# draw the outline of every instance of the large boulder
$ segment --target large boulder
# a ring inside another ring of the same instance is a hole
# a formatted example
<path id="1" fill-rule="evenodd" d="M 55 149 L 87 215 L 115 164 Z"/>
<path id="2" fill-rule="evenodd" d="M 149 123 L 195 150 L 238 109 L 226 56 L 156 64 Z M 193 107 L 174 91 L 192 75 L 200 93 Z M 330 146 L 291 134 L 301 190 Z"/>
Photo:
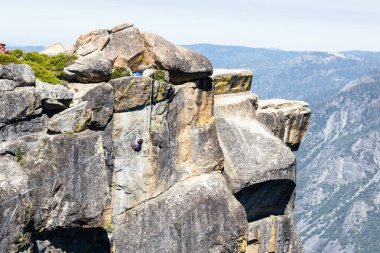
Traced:
<path id="1" fill-rule="evenodd" d="M 156 68 L 169 71 L 170 81 L 174 83 L 184 83 L 188 81 L 198 80 L 209 77 L 213 71 L 212 63 L 204 56 L 189 49 L 177 46 L 157 35 L 149 33 L 144 33 L 143 35 L 146 47 L 144 62 Z"/>
<path id="2" fill-rule="evenodd" d="M 64 46 L 63 44 L 59 43 L 46 47 L 43 51 L 39 52 L 42 54 L 45 54 L 49 56 L 54 56 L 60 54 L 64 54 L 69 56 L 73 55 L 74 51 L 74 46 Z"/>
<path id="3" fill-rule="evenodd" d="M 41 97 L 42 106 L 45 112 L 54 114 L 68 108 L 69 107 L 74 95 L 65 86 L 61 85 L 55 85 L 48 83 L 43 82 L 36 80 L 36 88 Z"/>
<path id="4" fill-rule="evenodd" d="M 139 30 L 130 23 L 125 23 L 114 27 L 110 30 L 102 29 L 97 30 L 81 35 L 78 39 L 75 46 L 76 48 L 76 53 L 80 56 L 85 56 L 97 50 L 104 52 L 106 58 L 112 63 L 114 67 L 128 67 L 135 71 L 140 64 L 142 63 L 145 49 L 144 42 Z"/>
<path id="5" fill-rule="evenodd" d="M 139 30 L 131 24 L 122 24 L 112 28 L 112 34 L 111 32 L 109 42 L 105 48 L 104 47 L 104 52 L 107 58 L 114 63 L 114 67 L 128 67 L 133 70 L 137 70 L 138 66 L 142 63 L 145 49 L 144 42 L 141 35 Z"/>
<path id="6" fill-rule="evenodd" d="M 257 112 L 258 120 L 265 125 L 278 137 L 282 140 L 294 151 L 298 150 L 299 145 L 303 139 L 310 124 L 311 111 L 308 104 L 302 101 L 293 101 L 278 99 L 272 99 L 268 100 L 259 100 L 259 107 Z"/>
<path id="7" fill-rule="evenodd" d="M 170 77 L 170 81 L 174 83 L 181 83 L 203 79 L 208 77 L 212 74 L 213 68 L 211 62 L 205 57 L 189 49 L 175 45 L 157 35 L 148 33 L 142 33 L 132 24 L 126 23 L 117 26 L 111 29 L 100 29 L 81 35 L 77 40 L 75 47 L 75 52 L 80 58 L 88 56 L 97 52 L 103 52 L 106 59 L 110 61 L 113 67 L 129 67 L 133 72 L 137 71 L 139 66 L 143 63 L 157 69 L 169 71 Z"/>
<path id="8" fill-rule="evenodd" d="M 86 108 L 92 111 L 90 126 L 97 129 L 103 129 L 108 123 L 112 117 L 114 105 L 114 97 L 113 88 L 110 84 L 104 83 L 84 84 L 76 83 L 72 83 L 68 85 L 70 89 L 74 94 L 74 100 L 73 105 L 77 104 L 83 101 L 88 101 Z"/>
<path id="9" fill-rule="evenodd" d="M 295 158 L 289 148 L 285 146 L 283 142 L 277 138 L 264 126 L 255 119 L 255 104 L 257 104 L 257 99 L 251 92 L 233 94 L 219 95 L 215 96 L 215 114 L 218 137 L 225 159 L 225 163 L 224 172 L 231 188 L 232 192 L 236 193 L 247 187 L 270 180 L 290 180 L 295 182 Z M 249 150 L 249 152 L 242 152 L 242 150 Z"/>
<path id="10" fill-rule="evenodd" d="M 106 45 L 108 44 L 109 40 L 109 30 L 105 29 L 98 29 L 93 31 L 83 34 L 79 36 L 74 47 L 75 47 L 75 51 L 77 55 L 81 56 L 85 56 L 97 50 L 99 51 L 103 50 Z"/>
<path id="11" fill-rule="evenodd" d="M 22 120 L 37 115 L 41 113 L 40 106 L 41 108 L 41 101 L 40 96 L 34 87 L 19 87 L 12 91 L 0 92 L 0 127 L 16 121 Z"/>
<path id="12" fill-rule="evenodd" d="M 250 231 L 247 252 L 302 252 L 302 248 L 295 228 L 293 211 L 296 169 L 294 156 L 290 149 L 268 129 L 257 120 L 257 113 L 258 101 L 256 96 L 249 92 L 220 95 L 215 96 L 215 113 L 218 138 L 225 158 L 224 175 L 232 192 L 245 209 L 247 219 L 254 231 Z M 284 216 L 287 222 L 281 223 L 276 230 L 270 225 L 271 229 L 269 235 L 266 228 L 259 232 L 255 232 L 260 220 L 273 216 Z"/>
<path id="13" fill-rule="evenodd" d="M 112 65 L 110 61 L 106 58 L 103 52 L 99 51 L 96 51 L 90 54 L 79 58 L 71 65 L 65 68 L 64 67 L 64 71 L 63 78 L 71 82 L 90 83 L 107 82 L 110 80 L 112 73 Z"/>
<path id="14" fill-rule="evenodd" d="M 246 224 L 244 211 L 241 206 L 227 189 L 224 179 L 219 173 L 193 177 L 177 184 L 160 196 L 120 215 L 114 220 L 115 228 L 114 236 L 116 252 L 240 252 L 245 252 L 247 222 Z"/>
<path id="15" fill-rule="evenodd" d="M 7 65 L 0 65 L 0 79 L 3 79 L 12 80 L 18 84 L 18 85 L 14 87 L 30 86 L 34 86 L 35 80 L 35 76 L 34 72 L 30 66 L 26 64 L 17 64 L 11 63 Z M 1 92 L 1 87 L 0 90 Z"/>
<path id="16" fill-rule="evenodd" d="M 71 101 L 73 98 L 74 94 L 68 90 L 65 86 L 56 84 L 55 85 L 37 80 L 36 83 L 36 88 L 39 93 L 40 93 L 41 99 L 41 100 L 54 99 L 60 101 Z"/>
<path id="17" fill-rule="evenodd" d="M 117 79 L 111 80 L 110 83 L 113 87 L 114 91 L 114 110 L 117 112 L 127 111 L 131 109 L 149 104 L 153 102 L 158 102 L 165 99 L 170 87 L 169 83 L 164 80 L 155 80 L 151 78 L 144 76 L 138 77 L 125 77 Z"/>
<path id="18" fill-rule="evenodd" d="M 249 91 L 251 87 L 253 73 L 249 70 L 241 69 L 214 69 L 213 75 L 211 77 L 214 87 L 216 95 L 241 92 Z"/>
<path id="19" fill-rule="evenodd" d="M 91 117 L 92 115 L 91 110 L 87 109 L 88 102 L 84 101 L 59 113 L 54 115 L 49 121 L 47 126 L 49 131 L 52 133 L 67 133 L 71 134 L 81 132 L 87 129 L 91 121 Z"/>

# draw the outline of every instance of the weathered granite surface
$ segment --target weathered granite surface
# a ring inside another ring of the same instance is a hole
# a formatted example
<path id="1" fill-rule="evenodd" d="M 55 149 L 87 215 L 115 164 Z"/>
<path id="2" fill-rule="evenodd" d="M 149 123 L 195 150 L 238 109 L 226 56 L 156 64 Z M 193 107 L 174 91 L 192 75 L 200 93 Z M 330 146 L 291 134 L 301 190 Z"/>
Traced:
<path id="1" fill-rule="evenodd" d="M 269 128 L 275 135 L 281 139 L 294 151 L 298 150 L 299 145 L 305 136 L 310 124 L 311 111 L 308 104 L 302 101 L 293 101 L 278 99 L 272 99 L 268 100 L 263 100 L 259 101 L 258 116 L 258 120 Z"/>
<path id="2" fill-rule="evenodd" d="M 307 108 L 290 110 L 290 121 L 286 121 L 289 106 L 264 107 L 255 94 L 248 92 L 253 73 L 243 70 L 235 70 L 226 74 L 217 71 L 212 78 L 213 67 L 206 57 L 172 44 L 159 36 L 141 32 L 131 24 L 125 23 L 110 29 L 102 29 L 81 35 L 72 50 L 78 57 L 77 62 L 66 68 L 66 78 L 71 82 L 63 86 L 37 82 L 29 66 L 11 64 L 0 67 L 0 252 L 44 252 L 48 253 L 127 252 L 303 252 L 294 224 L 295 172 L 295 156 L 280 138 L 289 145 L 300 141 L 308 126 Z M 141 76 L 136 75 L 111 80 L 111 68 L 126 67 L 143 72 Z M 275 119 L 273 125 L 261 120 L 269 107 Z M 131 144 L 142 138 L 141 150 L 132 149 Z M 64 50 L 58 45 L 46 51 L 52 54 Z M 284 137 L 279 132 L 292 132 Z M 293 116 L 298 123 L 291 123 Z"/>
<path id="3" fill-rule="evenodd" d="M 250 70 L 240 69 L 214 69 L 213 75 L 211 77 L 213 84 L 215 88 L 215 95 L 243 92 L 251 90 L 252 78 L 253 74 Z"/>

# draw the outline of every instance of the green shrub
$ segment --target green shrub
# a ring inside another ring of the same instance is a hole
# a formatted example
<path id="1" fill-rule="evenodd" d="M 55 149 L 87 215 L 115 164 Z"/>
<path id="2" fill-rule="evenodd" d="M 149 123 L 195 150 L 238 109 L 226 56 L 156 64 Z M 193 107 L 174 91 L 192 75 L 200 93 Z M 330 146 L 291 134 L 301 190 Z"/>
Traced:
<path id="1" fill-rule="evenodd" d="M 117 67 L 114 69 L 113 70 L 112 74 L 111 79 L 115 79 L 127 76 L 130 76 L 131 74 L 131 70 L 127 67 Z"/>
<path id="2" fill-rule="evenodd" d="M 61 80 L 56 76 L 55 76 L 53 72 L 46 68 L 44 66 L 32 61 L 26 61 L 22 63 L 24 63 L 29 65 L 33 70 L 37 79 L 41 80 L 39 81 L 47 82 L 53 84 L 57 84 L 61 83 Z"/>
<path id="3" fill-rule="evenodd" d="M 29 53 L 24 53 L 21 58 L 24 61 L 34 62 L 44 67 L 48 67 L 49 63 L 49 56 L 48 56 L 44 54 L 40 54 L 37 52 L 27 52 Z"/>
<path id="4" fill-rule="evenodd" d="M 21 147 L 19 145 L 16 150 L 16 161 L 20 163 L 21 163 L 23 162 L 22 151 Z"/>
<path id="5" fill-rule="evenodd" d="M 77 58 L 76 56 L 68 56 L 63 54 L 59 54 L 54 56 L 50 56 L 36 52 L 30 52 L 26 53 L 19 49 L 15 49 L 10 51 L 9 55 L 0 54 L 0 64 L 8 64 L 12 62 L 18 64 L 22 63 L 27 64 L 34 70 L 36 78 L 41 81 L 56 84 L 62 83 L 62 80 L 58 79 L 62 76 L 64 68 L 74 63 Z"/>
<path id="6" fill-rule="evenodd" d="M 63 69 L 68 66 L 74 63 L 74 62 L 77 58 L 76 56 L 72 56 L 70 57 L 66 55 L 62 54 L 58 54 L 49 58 L 49 62 L 51 66 L 51 71 L 58 77 L 60 77 L 63 73 Z"/>
<path id="7" fill-rule="evenodd" d="M 17 64 L 21 62 L 14 56 L 10 54 L 11 55 L 0 54 L 0 64 L 5 65 L 13 62 Z"/>
<path id="8" fill-rule="evenodd" d="M 16 50 L 11 50 L 9 54 L 19 59 L 20 58 L 21 58 L 24 52 L 20 49 L 14 49 Z"/>

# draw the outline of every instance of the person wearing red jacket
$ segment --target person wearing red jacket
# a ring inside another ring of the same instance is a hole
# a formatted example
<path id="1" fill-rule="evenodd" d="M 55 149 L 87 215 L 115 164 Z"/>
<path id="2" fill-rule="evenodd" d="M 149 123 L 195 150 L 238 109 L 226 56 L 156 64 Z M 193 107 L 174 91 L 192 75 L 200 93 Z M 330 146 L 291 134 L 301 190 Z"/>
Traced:
<path id="1" fill-rule="evenodd" d="M 6 44 L 0 41 L 0 54 L 9 54 L 8 50 L 5 48 Z"/>

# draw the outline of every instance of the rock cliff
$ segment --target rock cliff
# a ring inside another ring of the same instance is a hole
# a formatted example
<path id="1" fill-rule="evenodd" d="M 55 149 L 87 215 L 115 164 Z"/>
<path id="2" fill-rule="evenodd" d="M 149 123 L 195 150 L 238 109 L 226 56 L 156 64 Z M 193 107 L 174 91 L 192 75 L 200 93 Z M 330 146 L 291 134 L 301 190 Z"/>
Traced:
<path id="1" fill-rule="evenodd" d="M 78 57 L 75 63 L 65 69 L 66 86 L 48 84 L 36 80 L 29 66 L 11 64 L 0 67 L 0 252 L 7 252 L 212 252 L 303 252 L 294 224 L 294 209 L 296 165 L 295 158 L 289 147 L 298 146 L 308 127 L 310 112 L 305 103 L 292 103 L 292 111 L 284 113 L 275 103 L 266 102 L 268 108 L 275 108 L 268 120 L 257 96 L 249 91 L 253 73 L 242 70 L 217 70 L 213 75 L 213 67 L 207 58 L 188 49 L 176 46 L 157 35 L 142 32 L 131 24 L 123 24 L 110 29 L 97 30 L 80 36 L 72 50 Z M 112 70 L 117 67 L 128 67 L 133 72 L 144 68 L 142 75 L 131 75 L 111 80 Z M 143 141 L 140 152 L 132 149 L 131 144 L 140 137 Z M 58 53 L 68 52 L 58 46 Z M 53 55 L 56 46 L 48 50 Z"/>

